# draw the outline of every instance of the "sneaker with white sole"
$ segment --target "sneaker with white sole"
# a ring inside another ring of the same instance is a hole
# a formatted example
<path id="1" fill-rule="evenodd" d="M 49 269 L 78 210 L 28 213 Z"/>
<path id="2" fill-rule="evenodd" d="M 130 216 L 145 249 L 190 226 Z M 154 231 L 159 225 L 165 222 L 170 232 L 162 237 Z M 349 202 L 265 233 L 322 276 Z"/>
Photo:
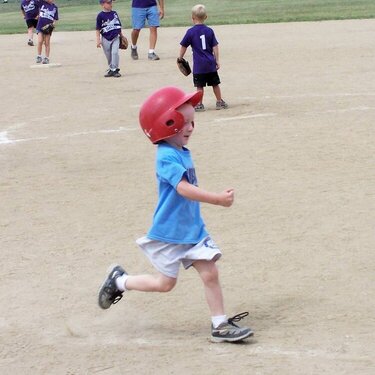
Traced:
<path id="1" fill-rule="evenodd" d="M 126 271 L 119 265 L 115 265 L 110 267 L 108 274 L 99 291 L 98 302 L 99 306 L 103 309 L 107 309 L 113 304 L 115 304 L 122 298 L 123 292 L 118 289 L 116 283 L 116 279 L 121 276 L 125 274 L 127 275 Z"/>
<path id="2" fill-rule="evenodd" d="M 156 52 L 151 52 L 153 53 L 148 53 L 148 60 L 149 60 L 153 61 L 160 60 L 159 56 L 156 54 L 154 53 Z"/>
<path id="3" fill-rule="evenodd" d="M 201 103 L 199 104 L 194 107 L 196 113 L 197 112 L 201 112 L 205 111 L 205 107 L 204 107 L 203 103 Z"/>
<path id="4" fill-rule="evenodd" d="M 30 39 L 29 39 L 27 44 L 30 46 L 34 46 L 34 44 L 32 40 Z"/>
<path id="5" fill-rule="evenodd" d="M 42 63 L 43 60 L 41 56 L 37 56 L 36 58 L 36 62 L 37 64 Z"/>
<path id="6" fill-rule="evenodd" d="M 211 327 L 211 341 L 216 343 L 225 342 L 234 342 L 241 341 L 249 337 L 253 336 L 254 333 L 251 328 L 247 327 L 240 327 L 234 323 L 242 319 L 248 315 L 248 312 L 243 312 L 232 317 L 228 319 L 228 321 L 220 324 L 217 328 Z"/>
<path id="7" fill-rule="evenodd" d="M 220 99 L 222 100 L 216 102 L 216 110 L 225 109 L 229 108 L 228 107 L 228 105 L 224 100 Z"/>
<path id="8" fill-rule="evenodd" d="M 44 57 L 42 63 L 43 64 L 49 64 L 49 58 L 48 57 Z"/>
<path id="9" fill-rule="evenodd" d="M 138 56 L 137 47 L 133 48 L 132 46 L 131 48 L 131 58 L 134 60 L 138 60 Z"/>

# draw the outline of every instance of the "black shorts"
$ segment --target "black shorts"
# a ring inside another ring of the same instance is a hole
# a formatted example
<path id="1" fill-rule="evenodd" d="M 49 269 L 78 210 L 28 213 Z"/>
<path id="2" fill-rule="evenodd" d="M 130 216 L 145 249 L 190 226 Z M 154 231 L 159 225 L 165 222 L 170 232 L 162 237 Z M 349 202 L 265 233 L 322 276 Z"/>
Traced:
<path id="1" fill-rule="evenodd" d="M 39 31 L 44 35 L 52 35 L 53 29 L 51 28 L 52 29 L 43 30 Z"/>
<path id="2" fill-rule="evenodd" d="M 36 19 L 27 19 L 26 22 L 28 28 L 32 28 L 30 27 L 36 28 L 38 20 Z"/>
<path id="3" fill-rule="evenodd" d="M 193 78 L 194 86 L 197 87 L 213 86 L 216 86 L 220 84 L 220 79 L 218 74 L 217 71 L 213 72 L 200 74 L 193 74 Z"/>

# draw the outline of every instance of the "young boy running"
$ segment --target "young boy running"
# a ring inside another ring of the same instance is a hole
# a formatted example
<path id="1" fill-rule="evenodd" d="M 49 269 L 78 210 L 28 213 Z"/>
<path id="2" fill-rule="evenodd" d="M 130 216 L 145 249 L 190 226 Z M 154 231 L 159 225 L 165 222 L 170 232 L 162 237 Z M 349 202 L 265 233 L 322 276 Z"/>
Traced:
<path id="1" fill-rule="evenodd" d="M 159 195 L 158 203 L 153 218 L 153 223 L 146 236 L 136 241 L 157 271 L 155 275 L 130 275 L 119 265 L 111 267 L 107 277 L 100 288 L 98 302 L 101 309 L 107 309 L 121 299 L 124 293 L 132 290 L 148 292 L 170 292 L 177 282 L 180 265 L 187 269 L 193 266 L 198 273 L 203 283 L 207 302 L 211 313 L 211 340 L 215 342 L 233 342 L 245 339 L 253 335 L 253 331 L 247 327 L 239 327 L 236 322 L 249 314 L 242 313 L 228 319 L 225 313 L 223 298 L 216 261 L 222 256 L 221 252 L 208 233 L 200 213 L 200 202 L 229 207 L 234 203 L 234 190 L 230 188 L 218 193 L 207 191 L 199 187 L 191 154 L 187 146 L 194 130 L 194 107 L 201 101 L 202 91 L 188 94 L 175 87 L 166 87 L 157 91 L 146 100 L 140 110 L 140 124 L 145 134 L 153 144 L 157 144 L 156 171 Z"/>

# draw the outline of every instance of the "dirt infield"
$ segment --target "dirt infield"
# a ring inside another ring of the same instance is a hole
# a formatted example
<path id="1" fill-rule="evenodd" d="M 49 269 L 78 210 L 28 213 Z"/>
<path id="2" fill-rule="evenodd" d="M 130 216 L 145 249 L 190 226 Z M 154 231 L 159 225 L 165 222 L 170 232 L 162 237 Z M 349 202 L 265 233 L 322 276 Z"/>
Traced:
<path id="1" fill-rule="evenodd" d="M 170 84 L 192 91 L 192 81 L 178 73 L 175 60 L 185 28 L 161 29 L 157 49 L 161 61 L 147 61 L 147 30 L 140 34 L 139 61 L 131 61 L 129 51 L 121 51 L 121 78 L 103 78 L 106 66 L 103 52 L 95 48 L 95 32 L 67 33 L 55 32 L 52 37 L 51 62 L 62 67 L 33 69 L 36 50 L 26 45 L 26 35 L 0 36 L 1 78 L 0 167 L 0 242 L 1 253 L 0 274 L 0 373 L 17 375 L 146 374 L 286 374 L 374 374 L 375 284 L 374 237 L 375 145 L 375 20 L 214 27 L 221 46 L 221 75 L 223 97 L 230 105 L 229 110 L 215 111 L 212 90 L 205 91 L 206 112 L 196 115 L 196 129 L 189 146 L 193 153 L 200 186 L 215 191 L 234 186 L 237 200 L 231 209 L 202 205 L 202 210 L 209 231 L 225 255 L 219 263 L 228 316 L 245 310 L 251 312 L 245 322 L 256 331 L 254 339 L 240 345 L 213 344 L 208 341 L 210 320 L 201 285 L 194 270 L 182 271 L 177 288 L 165 295 L 129 292 L 117 306 L 103 312 L 96 305 L 97 290 L 110 264 L 118 261 L 131 273 L 152 272 L 152 268 L 133 242 L 148 230 L 156 200 L 154 169 L 154 148 L 139 129 L 137 117 L 140 104 L 154 89 Z"/>

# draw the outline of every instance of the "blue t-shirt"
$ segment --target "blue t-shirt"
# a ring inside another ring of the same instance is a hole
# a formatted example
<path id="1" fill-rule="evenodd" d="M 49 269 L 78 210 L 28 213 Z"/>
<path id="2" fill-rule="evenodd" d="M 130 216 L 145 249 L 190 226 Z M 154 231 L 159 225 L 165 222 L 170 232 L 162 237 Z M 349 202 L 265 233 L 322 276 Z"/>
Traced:
<path id="1" fill-rule="evenodd" d="M 25 20 L 34 19 L 36 19 L 39 14 L 39 0 L 23 0 L 21 3 L 21 9 L 24 11 L 25 15 Z"/>
<path id="2" fill-rule="evenodd" d="M 132 0 L 132 7 L 135 8 L 149 8 L 157 5 L 157 4 L 156 0 Z"/>
<path id="3" fill-rule="evenodd" d="M 157 206 L 154 214 L 152 226 L 147 235 L 148 238 L 168 243 L 189 244 L 195 244 L 199 242 L 208 235 L 202 218 L 200 212 L 200 206 L 199 202 L 187 199 L 180 195 L 176 190 L 177 186 L 184 176 L 189 183 L 197 186 L 197 180 L 193 163 L 189 149 L 179 150 L 165 142 L 158 145 L 156 161 L 156 172 L 159 197 Z"/>
<path id="4" fill-rule="evenodd" d="M 98 15 L 96 21 L 96 30 L 99 30 L 101 35 L 106 39 L 110 41 L 117 37 L 121 32 L 121 23 L 118 15 L 116 11 L 108 11 L 110 12 L 101 11 Z"/>
<path id="5" fill-rule="evenodd" d="M 191 46 L 193 54 L 193 74 L 198 74 L 209 73 L 217 71 L 216 64 L 215 56 L 213 54 L 213 47 L 218 45 L 218 41 L 217 41 L 213 30 L 207 26 L 203 24 L 198 24 L 188 29 L 185 35 L 180 43 L 180 45 L 187 48 L 187 47 Z"/>
<path id="6" fill-rule="evenodd" d="M 53 3 L 49 3 L 45 1 L 40 2 L 39 16 L 38 21 L 36 29 L 40 31 L 42 28 L 48 24 L 51 24 L 59 19 L 58 14 L 58 7 Z"/>

